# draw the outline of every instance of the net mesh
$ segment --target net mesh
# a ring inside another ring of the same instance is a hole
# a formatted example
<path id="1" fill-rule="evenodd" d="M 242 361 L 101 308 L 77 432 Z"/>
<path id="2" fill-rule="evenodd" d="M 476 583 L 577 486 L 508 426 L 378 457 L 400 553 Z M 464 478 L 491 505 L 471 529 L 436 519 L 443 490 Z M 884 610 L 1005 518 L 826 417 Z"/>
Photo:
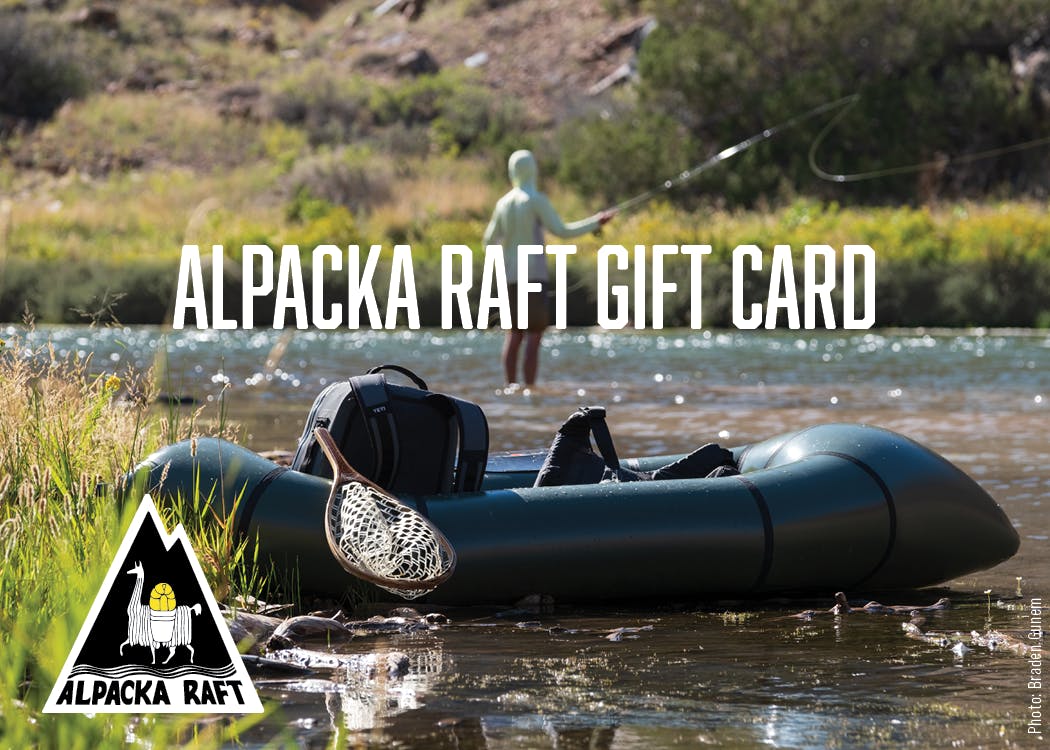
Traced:
<path id="1" fill-rule="evenodd" d="M 368 573 L 381 588 L 407 599 L 419 597 L 436 588 L 452 567 L 454 559 L 440 539 L 436 530 L 425 517 L 392 497 L 361 482 L 351 481 L 343 486 L 331 508 L 329 520 L 339 552 L 349 564 Z"/>

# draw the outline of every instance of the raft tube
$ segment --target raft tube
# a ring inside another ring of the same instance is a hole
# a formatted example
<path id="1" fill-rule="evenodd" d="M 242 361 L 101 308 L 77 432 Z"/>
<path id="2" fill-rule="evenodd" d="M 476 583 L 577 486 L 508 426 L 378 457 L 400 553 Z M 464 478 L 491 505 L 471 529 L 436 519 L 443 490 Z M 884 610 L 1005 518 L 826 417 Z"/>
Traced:
<path id="1" fill-rule="evenodd" d="M 742 474 L 717 478 L 532 488 L 543 454 L 492 456 L 482 492 L 401 499 L 429 517 L 454 546 L 459 561 L 452 577 L 426 598 L 440 604 L 508 603 L 530 594 L 551 594 L 559 602 L 694 598 L 917 588 L 940 583 L 1002 563 L 1017 551 L 1020 539 L 1002 509 L 976 482 L 941 456 L 910 439 L 879 427 L 826 423 L 734 449 Z M 161 496 L 197 497 L 235 520 L 236 527 L 259 545 L 259 559 L 296 567 L 303 590 L 339 597 L 352 583 L 329 552 L 321 524 L 330 481 L 282 468 L 235 444 L 208 437 L 169 446 L 148 457 L 135 471 L 136 488 Z M 651 470 L 678 457 L 664 456 L 625 461 L 634 469 Z"/>

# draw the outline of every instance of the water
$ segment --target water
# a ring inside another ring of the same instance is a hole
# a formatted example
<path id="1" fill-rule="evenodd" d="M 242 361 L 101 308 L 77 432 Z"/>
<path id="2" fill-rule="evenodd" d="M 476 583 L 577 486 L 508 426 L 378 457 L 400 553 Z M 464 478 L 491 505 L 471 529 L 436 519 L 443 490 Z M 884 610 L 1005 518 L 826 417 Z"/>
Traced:
<path id="1" fill-rule="evenodd" d="M 433 388 L 479 402 L 489 418 L 493 450 L 542 448 L 577 404 L 604 404 L 621 455 L 684 452 L 712 439 L 733 446 L 824 421 L 864 422 L 896 430 L 932 447 L 972 475 L 1001 503 L 1023 540 L 1019 554 L 997 568 L 954 581 L 943 590 L 908 593 L 889 603 L 929 604 L 947 594 L 954 608 L 928 614 L 922 630 L 958 635 L 973 649 L 958 656 L 949 647 L 905 637 L 900 615 L 821 614 L 808 621 L 791 616 L 804 608 L 827 610 L 833 598 L 808 601 L 676 602 L 661 610 L 580 610 L 567 606 L 505 618 L 490 610 L 447 610 L 454 624 L 432 633 L 356 640 L 345 651 L 355 658 L 344 667 L 309 680 L 259 682 L 265 701 L 278 712 L 251 731 L 247 743 L 262 743 L 283 732 L 305 746 L 443 747 L 642 748 L 702 745 L 812 747 L 1035 745 L 1026 729 L 1033 697 L 1050 701 L 1050 691 L 1029 689 L 1030 659 L 970 644 L 968 633 L 993 628 L 1023 637 L 1029 626 L 1030 600 L 1050 593 L 1050 530 L 1044 502 L 1050 504 L 1050 334 L 1018 331 L 901 331 L 821 334 L 670 331 L 662 335 L 572 331 L 546 336 L 539 388 L 506 393 L 501 386 L 498 333 L 297 333 L 273 370 L 263 364 L 280 336 L 273 332 L 185 332 L 164 337 L 151 328 L 91 330 L 67 327 L 38 330 L 27 337 L 38 343 L 50 338 L 61 352 L 94 352 L 93 366 L 100 371 L 151 365 L 160 349 L 167 349 L 169 391 L 194 396 L 213 411 L 220 393 L 253 449 L 293 449 L 313 397 L 325 384 L 383 362 L 396 362 L 419 372 Z M 395 651 L 410 657 L 408 675 L 393 679 L 369 665 Z M 615 642 L 603 637 L 618 627 L 643 628 Z"/>

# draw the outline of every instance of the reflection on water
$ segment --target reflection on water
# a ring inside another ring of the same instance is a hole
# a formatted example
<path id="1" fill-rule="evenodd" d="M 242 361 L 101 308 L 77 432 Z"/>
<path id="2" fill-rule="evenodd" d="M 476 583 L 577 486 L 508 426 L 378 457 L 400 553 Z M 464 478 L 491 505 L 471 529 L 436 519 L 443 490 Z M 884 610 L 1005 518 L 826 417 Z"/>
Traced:
<path id="1" fill-rule="evenodd" d="M 264 694 L 279 700 L 284 708 L 302 705 L 308 718 L 296 721 L 300 728 L 324 736 L 374 730 L 387 725 L 391 717 L 420 708 L 436 677 L 442 672 L 444 662 L 441 640 L 432 639 L 422 645 L 417 639 L 406 654 L 386 640 L 372 639 L 360 652 L 344 654 L 294 649 L 273 654 L 274 658 L 311 669 L 318 676 L 305 679 L 265 679 L 255 682 Z M 317 711 L 318 703 L 323 704 L 328 720 L 319 725 Z"/>
<path id="2" fill-rule="evenodd" d="M 945 647 L 905 638 L 901 626 L 908 616 L 826 613 L 805 621 L 792 616 L 800 603 L 771 602 L 713 604 L 666 612 L 554 610 L 523 623 L 470 609 L 453 611 L 453 624 L 435 633 L 397 635 L 384 644 L 365 638 L 357 656 L 333 657 L 345 668 L 332 671 L 331 678 L 261 683 L 263 697 L 282 702 L 282 720 L 294 727 L 298 743 L 311 745 L 338 739 L 336 746 L 436 748 L 639 748 L 710 745 L 792 747 L 967 746 L 1024 739 L 1023 715 L 1028 661 L 1019 655 L 975 648 L 959 656 Z M 930 614 L 924 628 L 963 635 L 974 629 L 1027 627 L 1027 616 L 1012 603 L 993 604 L 955 594 L 955 608 Z M 407 655 L 412 665 L 400 679 L 374 666 L 386 663 L 392 651 Z M 637 638 L 611 642 L 603 635 L 621 626 L 637 627 Z M 909 594 L 910 604 L 930 603 L 940 591 Z M 309 714 L 309 695 L 324 696 Z"/>
<path id="3" fill-rule="evenodd" d="M 89 330 L 62 326 L 29 333 L 30 343 L 51 340 L 60 352 L 94 352 L 93 366 L 100 371 L 149 366 L 167 352 L 167 390 L 209 402 L 225 388 L 230 414 L 246 427 L 246 442 L 256 449 L 293 448 L 315 394 L 326 384 L 384 362 L 400 363 L 420 373 L 433 388 L 481 403 L 489 419 L 493 450 L 544 448 L 567 415 L 580 403 L 603 403 L 621 455 L 684 452 L 712 439 L 735 446 L 824 421 L 864 422 L 896 430 L 932 447 L 972 475 L 1000 502 L 1022 537 L 1020 554 L 995 569 L 952 582 L 947 591 L 911 593 L 914 603 L 929 603 L 945 593 L 956 607 L 930 616 L 929 629 L 962 635 L 993 628 L 1023 634 L 1030 597 L 1050 594 L 1050 528 L 1044 502 L 1050 504 L 1050 336 L 1045 332 L 672 332 L 643 334 L 570 331 L 546 336 L 539 388 L 506 392 L 500 383 L 499 333 L 296 333 L 278 364 L 264 366 L 280 335 L 273 332 L 183 332 L 163 337 L 153 328 Z M 901 616 L 826 615 L 805 623 L 788 615 L 806 607 L 827 608 L 834 591 L 825 602 L 678 603 L 666 612 L 556 610 L 528 629 L 489 613 L 448 612 L 455 624 L 438 632 L 352 642 L 346 663 L 311 680 L 261 683 L 267 700 L 281 703 L 281 717 L 256 727 L 248 744 L 268 742 L 284 724 L 298 743 L 309 746 L 441 747 L 640 748 L 704 745 L 803 747 L 963 746 L 1026 742 L 1028 660 L 1018 655 L 977 648 L 959 657 L 946 648 L 904 637 Z M 599 637 L 603 628 L 653 626 L 616 644 Z M 409 657 L 407 673 L 393 677 L 383 666 L 394 651 Z M 1024 598 L 1012 601 L 1020 578 Z"/>

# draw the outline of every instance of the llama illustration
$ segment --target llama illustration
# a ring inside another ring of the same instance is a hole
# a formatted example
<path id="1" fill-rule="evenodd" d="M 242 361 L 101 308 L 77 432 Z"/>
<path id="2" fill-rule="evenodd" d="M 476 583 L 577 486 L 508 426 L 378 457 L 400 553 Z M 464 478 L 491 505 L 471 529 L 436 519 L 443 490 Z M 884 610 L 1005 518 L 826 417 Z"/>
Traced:
<path id="1" fill-rule="evenodd" d="M 167 583 L 157 584 L 151 593 L 150 605 L 141 604 L 144 579 L 144 572 L 141 562 L 136 562 L 135 566 L 125 573 L 136 576 L 135 586 L 127 608 L 128 618 L 127 638 L 120 646 L 121 656 L 125 646 L 147 646 L 151 649 L 152 664 L 156 664 L 156 649 L 165 645 L 170 651 L 163 664 L 167 664 L 173 657 L 177 646 L 184 645 L 189 651 L 191 664 L 194 657 L 194 649 L 192 645 L 192 614 L 200 615 L 202 609 L 200 603 L 190 606 L 176 605 L 173 591 Z"/>

